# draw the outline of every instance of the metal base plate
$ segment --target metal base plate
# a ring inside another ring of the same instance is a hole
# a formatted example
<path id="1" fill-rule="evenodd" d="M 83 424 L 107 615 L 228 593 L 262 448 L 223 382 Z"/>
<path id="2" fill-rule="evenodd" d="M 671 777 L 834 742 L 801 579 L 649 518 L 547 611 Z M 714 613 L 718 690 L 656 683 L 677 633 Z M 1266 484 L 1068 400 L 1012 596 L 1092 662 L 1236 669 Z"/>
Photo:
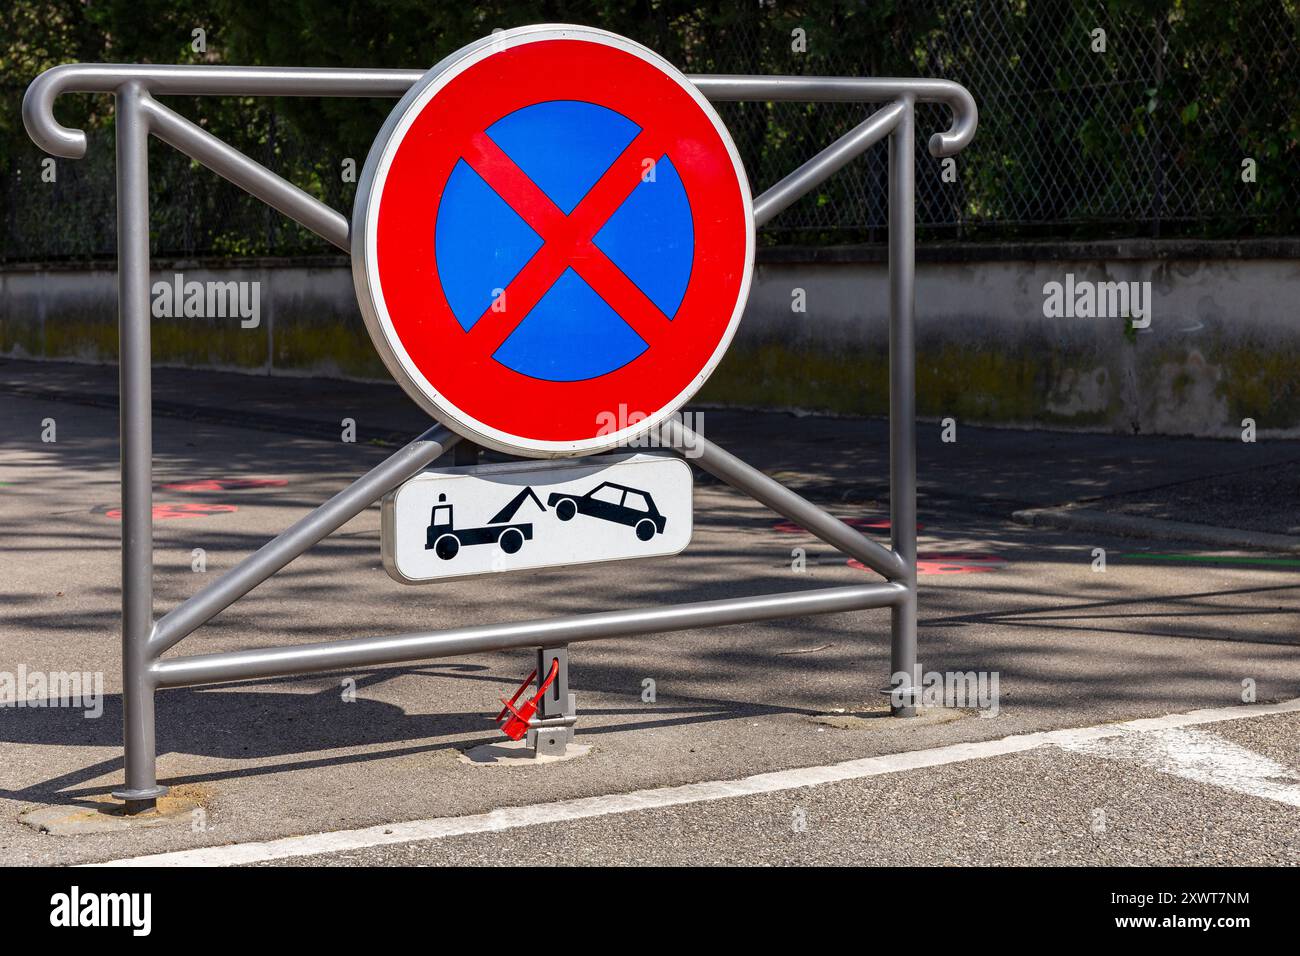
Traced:
<path id="1" fill-rule="evenodd" d="M 125 811 L 128 815 L 152 810 L 156 808 L 157 799 L 166 795 L 169 791 L 168 787 L 161 785 L 157 785 L 153 788 L 135 789 L 128 789 L 124 788 L 112 791 L 111 796 L 116 799 L 123 801 Z"/>

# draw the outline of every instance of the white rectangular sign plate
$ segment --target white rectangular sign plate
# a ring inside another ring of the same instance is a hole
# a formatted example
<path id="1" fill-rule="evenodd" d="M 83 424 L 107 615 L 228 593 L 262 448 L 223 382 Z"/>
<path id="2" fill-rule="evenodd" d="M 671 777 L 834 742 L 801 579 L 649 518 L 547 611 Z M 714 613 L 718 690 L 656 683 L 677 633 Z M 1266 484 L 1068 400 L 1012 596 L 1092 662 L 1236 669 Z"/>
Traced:
<path id="1" fill-rule="evenodd" d="M 405 584 L 503 571 L 678 554 L 689 544 L 692 533 L 692 477 L 689 466 L 678 458 L 646 454 L 610 455 L 562 462 L 534 461 L 433 469 L 420 473 L 383 499 L 381 541 L 384 565 L 390 576 Z"/>

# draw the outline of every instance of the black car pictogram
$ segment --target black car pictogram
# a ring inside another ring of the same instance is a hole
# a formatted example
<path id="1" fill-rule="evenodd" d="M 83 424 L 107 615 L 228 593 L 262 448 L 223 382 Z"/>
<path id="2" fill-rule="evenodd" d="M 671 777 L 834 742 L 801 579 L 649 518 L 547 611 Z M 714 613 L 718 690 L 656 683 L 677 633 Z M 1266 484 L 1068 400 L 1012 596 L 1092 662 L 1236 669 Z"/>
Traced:
<path id="1" fill-rule="evenodd" d="M 660 513 L 649 492 L 609 482 L 604 482 L 582 495 L 576 495 L 565 492 L 552 493 L 548 498 L 548 503 L 562 521 L 568 521 L 579 514 L 632 527 L 640 541 L 650 541 L 656 533 L 663 534 L 666 524 L 666 517 Z"/>

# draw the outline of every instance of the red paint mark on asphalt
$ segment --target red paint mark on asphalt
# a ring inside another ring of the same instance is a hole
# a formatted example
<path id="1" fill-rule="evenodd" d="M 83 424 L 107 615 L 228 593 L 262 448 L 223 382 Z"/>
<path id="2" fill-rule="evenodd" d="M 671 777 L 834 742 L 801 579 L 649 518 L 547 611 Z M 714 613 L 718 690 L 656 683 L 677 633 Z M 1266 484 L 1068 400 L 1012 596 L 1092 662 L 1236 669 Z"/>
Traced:
<path id="1" fill-rule="evenodd" d="M 152 509 L 152 517 L 154 521 L 195 518 L 199 518 L 217 514 L 237 512 L 237 507 L 232 505 L 197 503 L 169 503 L 165 504 L 155 504 Z M 121 520 L 122 514 L 121 508 L 114 508 L 105 512 L 105 516 L 112 520 Z"/>
<path id="2" fill-rule="evenodd" d="M 272 478 L 250 479 L 232 478 L 223 478 L 219 479 L 201 479 L 163 484 L 161 488 L 169 490 L 190 492 L 236 490 L 269 487 L 282 487 L 288 484 L 287 479 Z"/>
<path id="3" fill-rule="evenodd" d="M 918 574 L 935 575 L 978 573 L 993 571 L 1008 565 L 1007 560 L 993 555 L 968 553 L 919 553 L 918 558 Z M 851 567 L 866 570 L 865 566 L 855 559 L 849 559 L 847 563 Z"/>
<path id="4" fill-rule="evenodd" d="M 840 519 L 843 523 L 858 530 L 888 531 L 891 527 L 890 519 L 874 519 L 873 518 L 852 518 Z M 780 521 L 773 526 L 774 530 L 789 533 L 810 533 L 804 528 L 793 521 Z M 925 527 L 918 522 L 916 531 L 920 532 Z"/>

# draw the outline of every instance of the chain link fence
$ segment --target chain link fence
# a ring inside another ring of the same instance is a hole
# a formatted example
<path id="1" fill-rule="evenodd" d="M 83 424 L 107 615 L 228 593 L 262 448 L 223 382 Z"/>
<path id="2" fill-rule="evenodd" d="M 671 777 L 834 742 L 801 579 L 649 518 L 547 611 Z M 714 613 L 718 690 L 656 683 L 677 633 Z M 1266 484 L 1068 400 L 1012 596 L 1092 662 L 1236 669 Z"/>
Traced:
<path id="1" fill-rule="evenodd" d="M 917 220 L 921 239 L 1079 238 L 1175 235 L 1203 237 L 1294 234 L 1300 213 L 1300 98 L 1293 80 L 1300 72 L 1300 14 L 1294 1 L 1255 0 L 1234 4 L 1231 18 L 1197 19 L 1178 1 L 1166 7 L 1052 0 L 918 0 L 892 18 L 808 17 L 764 3 L 720 29 L 690 14 L 602 24 L 644 42 L 689 72 L 850 75 L 922 75 L 953 79 L 970 89 L 980 108 L 980 129 L 973 145 L 950 164 L 930 157 L 924 143 L 949 120 L 940 107 L 918 108 Z M 1 257 L 7 260 L 98 259 L 115 254 L 112 117 L 106 97 L 88 124 L 90 148 L 85 160 L 47 163 L 16 124 L 4 127 Z M 328 249 L 320 240 L 160 142 L 149 151 L 154 254 L 185 257 L 317 254 Z M 214 101 L 169 99 L 167 103 L 349 216 L 355 189 L 347 164 L 363 164 L 369 140 L 345 141 L 330 123 L 277 100 L 244 100 L 218 107 Z M 758 193 L 863 119 L 867 109 L 851 104 L 720 104 Z M 828 244 L 882 239 L 887 217 L 885 150 L 878 148 L 780 216 L 765 233 L 765 241 Z M 0 90 L 7 117 L 18 116 L 22 88 Z M 373 132 L 391 103 L 374 105 Z"/>

